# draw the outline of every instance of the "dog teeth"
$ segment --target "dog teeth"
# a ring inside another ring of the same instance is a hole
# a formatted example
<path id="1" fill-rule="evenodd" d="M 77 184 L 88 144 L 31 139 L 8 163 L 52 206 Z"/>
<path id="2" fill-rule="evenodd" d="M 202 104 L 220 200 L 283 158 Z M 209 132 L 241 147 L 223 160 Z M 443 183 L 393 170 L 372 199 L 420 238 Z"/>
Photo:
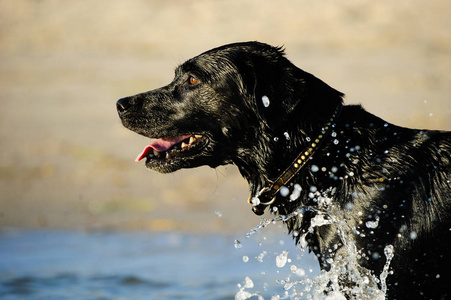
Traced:
<path id="1" fill-rule="evenodd" d="M 154 149 L 153 148 L 153 152 L 149 153 L 148 158 L 153 158 L 171 160 L 173 157 L 178 155 L 177 153 L 184 150 L 189 150 L 198 139 L 202 138 L 202 135 L 194 135 L 189 137 L 189 139 L 185 140 L 178 144 L 165 151 L 160 152 Z"/>

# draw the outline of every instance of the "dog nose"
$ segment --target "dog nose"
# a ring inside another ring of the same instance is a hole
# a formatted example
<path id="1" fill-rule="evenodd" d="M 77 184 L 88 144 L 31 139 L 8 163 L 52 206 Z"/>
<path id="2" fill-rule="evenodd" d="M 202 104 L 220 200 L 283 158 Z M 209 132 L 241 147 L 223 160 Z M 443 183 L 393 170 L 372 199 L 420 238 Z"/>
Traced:
<path id="1" fill-rule="evenodd" d="M 130 103 L 129 98 L 122 98 L 118 100 L 116 104 L 117 110 L 119 114 L 120 115 L 126 112 L 131 106 L 131 101 Z"/>

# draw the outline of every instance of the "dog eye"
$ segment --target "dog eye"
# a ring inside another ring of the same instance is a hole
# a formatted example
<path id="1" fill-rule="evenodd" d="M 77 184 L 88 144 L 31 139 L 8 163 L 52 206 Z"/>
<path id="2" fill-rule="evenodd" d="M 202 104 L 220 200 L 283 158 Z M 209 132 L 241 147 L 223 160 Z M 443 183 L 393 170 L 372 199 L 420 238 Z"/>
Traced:
<path id="1" fill-rule="evenodd" d="M 194 85 L 198 83 L 199 81 L 198 79 L 193 76 L 190 76 L 188 81 L 190 85 Z"/>

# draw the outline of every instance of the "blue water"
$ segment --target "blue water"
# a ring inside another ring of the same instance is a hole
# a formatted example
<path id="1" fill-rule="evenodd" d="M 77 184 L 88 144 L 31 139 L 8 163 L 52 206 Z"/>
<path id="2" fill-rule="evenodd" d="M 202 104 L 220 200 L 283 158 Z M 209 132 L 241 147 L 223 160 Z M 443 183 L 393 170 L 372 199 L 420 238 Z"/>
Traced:
<path id="1" fill-rule="evenodd" d="M 301 257 L 302 251 L 294 246 L 290 238 L 273 234 L 257 235 L 247 239 L 242 235 L 203 235 L 175 233 L 123 232 L 93 232 L 87 233 L 71 231 L 0 231 L 0 299 L 233 299 L 239 289 L 238 284 L 243 284 L 245 277 L 251 278 L 255 285 L 249 292 L 258 292 L 266 299 L 270 299 L 274 295 L 283 295 L 284 291 L 280 280 L 292 275 L 289 266 L 295 264 L 313 275 L 317 273 L 316 267 L 317 263 L 312 256 L 306 254 Z M 275 257 L 284 250 L 288 250 L 292 261 L 282 268 L 276 266 Z M 242 248 L 235 248 L 235 238 L 242 242 Z M 262 262 L 255 258 L 267 251 Z"/>

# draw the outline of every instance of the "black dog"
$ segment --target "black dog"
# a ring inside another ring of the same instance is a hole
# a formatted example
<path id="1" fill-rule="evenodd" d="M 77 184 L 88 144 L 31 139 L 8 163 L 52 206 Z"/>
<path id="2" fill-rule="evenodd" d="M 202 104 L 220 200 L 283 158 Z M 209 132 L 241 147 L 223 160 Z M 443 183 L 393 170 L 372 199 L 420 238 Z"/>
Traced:
<path id="1" fill-rule="evenodd" d="M 137 161 L 145 158 L 147 167 L 163 173 L 205 165 L 213 167 L 234 163 L 250 185 L 251 193 L 250 202 L 255 213 L 262 214 L 266 207 L 282 215 L 298 215 L 284 220 L 297 241 L 306 241 L 309 247 L 318 257 L 322 268 L 329 270 L 334 259 L 345 259 L 349 254 L 345 245 L 353 244 L 358 251 L 360 267 L 367 273 L 379 276 L 387 264 L 384 252 L 394 256 L 389 266 L 391 274 L 387 277 L 387 299 L 451 299 L 451 133 L 447 132 L 408 129 L 390 124 L 357 106 L 342 106 L 343 94 L 295 66 L 286 59 L 282 49 L 255 42 L 229 44 L 209 51 L 187 61 L 176 69 L 174 81 L 165 87 L 119 100 L 116 105 L 124 127 L 155 140 L 137 157 Z M 353 279 L 345 276 L 339 279 L 344 292 L 349 297 L 353 297 Z M 322 217 L 323 223 L 318 223 L 317 216 Z"/>

